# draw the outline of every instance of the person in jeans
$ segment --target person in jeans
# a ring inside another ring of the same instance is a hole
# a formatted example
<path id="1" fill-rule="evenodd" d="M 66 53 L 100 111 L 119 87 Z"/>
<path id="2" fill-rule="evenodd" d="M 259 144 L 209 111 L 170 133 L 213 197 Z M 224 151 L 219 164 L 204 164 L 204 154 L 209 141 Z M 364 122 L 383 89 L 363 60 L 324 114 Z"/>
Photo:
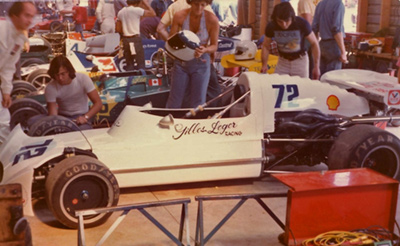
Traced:
<path id="1" fill-rule="evenodd" d="M 208 84 L 210 76 L 210 66 L 211 62 L 210 57 L 217 49 L 218 44 L 219 24 L 218 19 L 214 14 L 204 10 L 207 5 L 211 4 L 212 0 L 186 0 L 192 7 L 179 11 L 174 15 L 170 33 L 171 37 L 180 30 L 189 30 L 196 34 L 200 40 L 200 47 L 195 49 L 194 59 L 184 62 L 176 58 L 172 69 L 171 86 L 170 94 L 167 103 L 167 108 L 181 108 L 185 95 L 186 89 L 189 88 L 189 106 L 193 108 L 205 103 Z"/>
<path id="2" fill-rule="evenodd" d="M 312 25 L 312 29 L 317 36 L 321 38 L 319 43 L 321 51 L 321 63 L 320 65 L 321 75 L 329 71 L 341 69 L 343 63 L 347 63 L 347 57 L 344 42 L 344 28 L 343 24 L 345 8 L 342 0 L 322 0 L 317 5 Z"/>
<path id="3" fill-rule="evenodd" d="M 144 51 L 140 34 L 140 21 L 141 17 L 152 17 L 156 15 L 154 11 L 147 2 L 147 0 L 128 0 L 127 2 L 128 6 L 120 10 L 117 17 L 118 18 L 116 27 L 116 31 L 122 35 L 123 51 L 124 56 L 126 60 L 126 70 L 128 71 L 138 69 L 145 69 L 145 62 Z M 134 65 L 136 60 L 136 66 Z"/>
<path id="4" fill-rule="evenodd" d="M 305 78 L 309 78 L 309 61 L 305 46 L 305 40 L 308 40 L 310 44 L 314 61 L 314 67 L 312 73 L 312 79 L 319 79 L 320 73 L 319 66 L 320 56 L 320 52 L 317 40 L 313 32 L 312 32 L 310 24 L 304 19 L 300 17 L 297 17 L 293 8 L 289 2 L 284 2 L 275 6 L 272 15 L 272 21 L 267 26 L 265 30 L 265 37 L 262 46 L 262 65 L 261 72 L 266 73 L 268 69 L 268 64 L 269 48 L 273 38 L 275 38 L 279 54 L 279 57 L 277 65 L 275 69 L 275 73 L 280 74 L 287 74 L 293 76 L 299 76 Z"/>

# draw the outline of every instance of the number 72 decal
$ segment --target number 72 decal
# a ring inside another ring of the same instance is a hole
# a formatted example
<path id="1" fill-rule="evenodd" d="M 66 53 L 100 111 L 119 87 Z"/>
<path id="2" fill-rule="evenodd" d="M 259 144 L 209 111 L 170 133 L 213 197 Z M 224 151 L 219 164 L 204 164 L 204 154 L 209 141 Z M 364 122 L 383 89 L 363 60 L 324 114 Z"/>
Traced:
<path id="1" fill-rule="evenodd" d="M 299 105 L 297 104 L 295 99 L 299 96 L 298 86 L 295 84 L 289 84 L 285 85 L 281 84 L 276 84 L 272 85 L 272 88 L 277 89 L 277 95 L 276 99 L 275 108 L 281 108 L 282 104 L 282 102 L 288 102 L 287 106 L 290 108 L 293 107 L 298 107 Z"/>

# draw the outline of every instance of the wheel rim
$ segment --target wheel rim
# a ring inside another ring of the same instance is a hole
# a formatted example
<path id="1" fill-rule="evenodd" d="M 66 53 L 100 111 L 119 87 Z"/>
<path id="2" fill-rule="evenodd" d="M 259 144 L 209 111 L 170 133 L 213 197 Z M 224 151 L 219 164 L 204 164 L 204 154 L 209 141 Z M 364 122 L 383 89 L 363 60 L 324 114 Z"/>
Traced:
<path id="1" fill-rule="evenodd" d="M 112 206 L 112 197 L 113 192 L 112 187 L 107 186 L 107 180 L 102 176 L 98 174 L 94 173 L 89 175 L 86 173 L 82 173 L 71 180 L 64 186 L 61 192 L 60 197 L 60 206 L 63 213 L 69 220 L 73 221 L 77 221 L 75 214 L 75 210 L 81 210 Z M 89 223 L 98 220 L 107 214 L 101 214 L 89 216 L 84 216 L 85 223 Z"/>
<path id="2" fill-rule="evenodd" d="M 368 154 L 364 159 L 362 163 L 361 167 L 365 167 L 370 168 L 376 171 L 386 175 L 390 177 L 397 177 L 399 173 L 399 168 L 398 164 L 400 160 L 400 158 L 396 151 L 392 148 L 388 146 L 381 146 L 373 149 Z"/>
<path id="3" fill-rule="evenodd" d="M 47 74 L 40 74 L 32 79 L 31 83 L 39 90 L 43 89 L 46 85 L 48 83 L 51 81 L 51 77 Z"/>

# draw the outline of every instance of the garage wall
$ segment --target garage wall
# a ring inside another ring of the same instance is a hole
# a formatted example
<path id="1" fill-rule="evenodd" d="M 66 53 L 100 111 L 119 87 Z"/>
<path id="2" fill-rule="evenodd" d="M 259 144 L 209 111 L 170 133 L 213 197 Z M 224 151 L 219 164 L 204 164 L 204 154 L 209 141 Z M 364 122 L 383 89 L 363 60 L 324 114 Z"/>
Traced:
<path id="1" fill-rule="evenodd" d="M 394 35 L 396 28 L 400 26 L 400 2 L 397 0 L 359 0 L 359 14 L 362 18 L 358 18 L 358 30 L 361 32 L 375 33 L 384 28 L 389 28 L 389 35 Z M 362 23 L 365 21 L 367 23 Z M 364 7 L 367 6 L 367 8 Z"/>
<path id="2" fill-rule="evenodd" d="M 270 19 L 272 12 L 275 0 L 238 0 L 238 24 L 246 25 L 251 24 L 253 31 L 253 39 L 259 39 L 263 35 L 266 25 Z"/>
<path id="3" fill-rule="evenodd" d="M 367 26 L 367 30 L 365 30 L 369 33 L 374 33 L 378 31 L 379 31 L 380 21 L 381 1 L 382 0 L 369 0 L 368 3 L 368 7 Z"/>
<path id="4" fill-rule="evenodd" d="M 397 0 L 392 0 L 391 5 L 390 22 L 390 27 L 389 25 L 390 31 L 390 35 L 394 35 L 397 27 L 400 27 L 400 2 Z"/>

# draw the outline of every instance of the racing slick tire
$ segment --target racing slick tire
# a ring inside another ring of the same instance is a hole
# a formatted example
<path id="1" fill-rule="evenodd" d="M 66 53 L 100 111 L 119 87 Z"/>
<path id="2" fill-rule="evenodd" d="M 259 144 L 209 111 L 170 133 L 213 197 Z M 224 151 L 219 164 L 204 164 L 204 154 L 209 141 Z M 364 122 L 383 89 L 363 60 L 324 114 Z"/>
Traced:
<path id="1" fill-rule="evenodd" d="M 11 94 L 11 98 L 13 99 L 20 98 L 25 95 L 30 93 L 33 92 L 37 91 L 37 88 L 35 87 L 30 83 L 23 80 L 14 80 L 13 83 L 13 88 Z"/>
<path id="2" fill-rule="evenodd" d="M 48 74 L 46 69 L 38 69 L 34 71 L 27 76 L 26 80 L 31 83 L 34 87 L 38 88 L 38 90 L 44 89 L 47 84 L 52 80 L 50 76 Z"/>
<path id="3" fill-rule="evenodd" d="M 39 58 L 29 58 L 27 59 L 22 62 L 21 63 L 21 67 L 28 67 L 38 65 L 45 64 L 46 62 Z"/>
<path id="4" fill-rule="evenodd" d="M 75 131 L 80 131 L 80 128 L 71 120 L 65 117 L 58 115 L 52 115 L 48 116 L 45 116 L 39 119 L 33 123 L 32 124 L 29 129 L 28 135 L 31 136 L 45 136 L 63 133 Z"/>
<path id="5" fill-rule="evenodd" d="M 395 179 L 400 179 L 400 140 L 393 134 L 371 125 L 355 125 L 341 133 L 332 146 L 328 155 L 328 165 L 329 169 L 358 168 L 363 167 L 367 167 L 386 175 Z"/>
<path id="6" fill-rule="evenodd" d="M 9 109 L 10 115 L 11 115 L 10 124 L 10 129 L 13 129 L 17 124 L 21 124 L 21 125 L 23 129 L 27 129 L 28 127 L 28 119 L 35 115 L 46 114 L 47 116 L 47 112 L 46 108 L 37 101 L 30 98 L 18 98 L 14 100 L 13 101 Z"/>
<path id="7" fill-rule="evenodd" d="M 56 219 L 68 228 L 78 228 L 78 219 L 75 215 L 75 210 L 82 210 L 113 206 L 117 205 L 119 198 L 119 186 L 115 177 L 104 164 L 92 157 L 79 155 L 64 159 L 55 166 L 50 172 L 46 180 L 45 186 L 46 196 L 46 201 L 49 208 L 52 212 Z M 104 223 L 111 215 L 111 213 L 102 213 L 84 217 L 84 227 L 93 227 Z"/>

